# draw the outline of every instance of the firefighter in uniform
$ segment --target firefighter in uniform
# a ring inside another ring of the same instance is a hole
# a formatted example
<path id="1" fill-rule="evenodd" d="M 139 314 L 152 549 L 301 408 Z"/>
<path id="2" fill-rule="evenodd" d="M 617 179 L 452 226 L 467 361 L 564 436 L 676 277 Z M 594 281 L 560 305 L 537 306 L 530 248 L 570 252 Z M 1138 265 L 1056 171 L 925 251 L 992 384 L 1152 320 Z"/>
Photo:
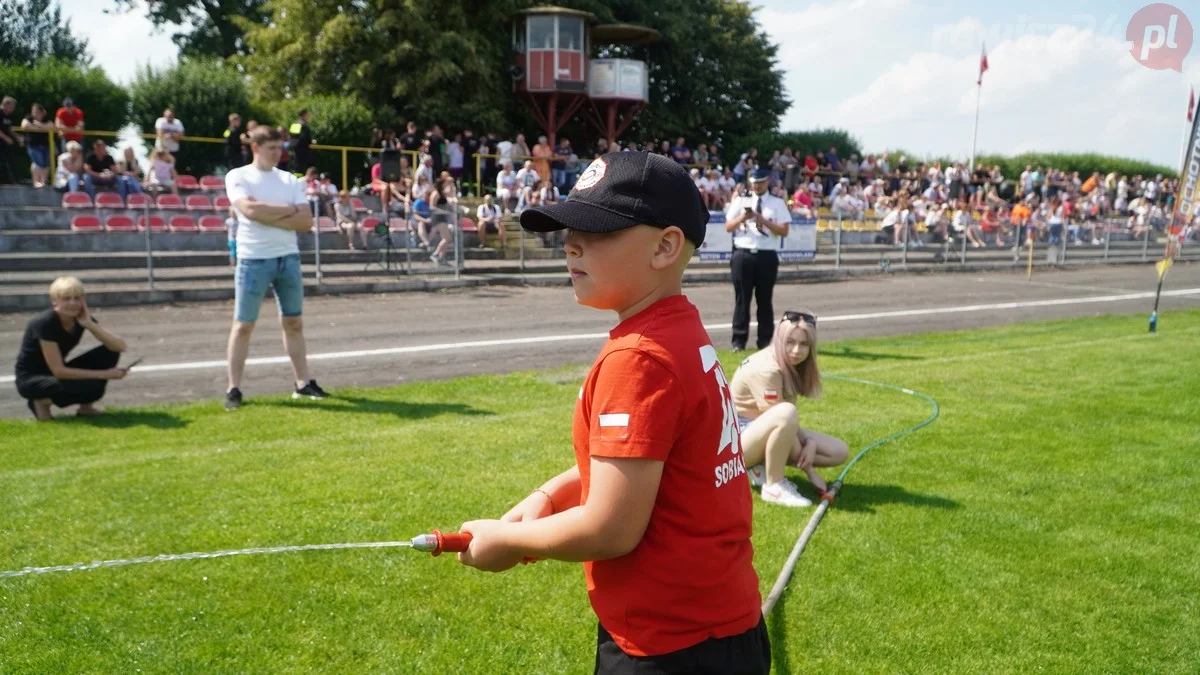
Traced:
<path id="1" fill-rule="evenodd" d="M 749 334 L 751 299 L 757 304 L 757 349 L 763 349 L 770 344 L 774 330 L 773 293 L 778 271 L 778 251 L 788 233 L 791 220 L 790 210 L 784 200 L 768 193 L 770 172 L 766 167 L 753 170 L 749 178 L 750 190 L 744 195 L 733 198 L 726 212 L 725 230 L 733 234 L 733 248 L 731 263 L 732 278 L 735 292 L 735 305 L 732 324 L 732 347 L 736 350 L 746 349 Z"/>

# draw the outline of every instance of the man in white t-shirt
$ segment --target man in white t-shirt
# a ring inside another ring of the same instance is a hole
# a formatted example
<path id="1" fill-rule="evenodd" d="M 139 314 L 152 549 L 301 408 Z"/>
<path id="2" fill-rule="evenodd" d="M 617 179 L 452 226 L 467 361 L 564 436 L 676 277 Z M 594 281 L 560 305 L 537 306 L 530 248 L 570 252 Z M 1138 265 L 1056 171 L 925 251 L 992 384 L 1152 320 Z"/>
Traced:
<path id="1" fill-rule="evenodd" d="M 489 226 L 497 231 L 499 238 L 499 248 L 503 250 L 506 246 L 506 232 L 501 209 L 490 194 L 484 196 L 484 201 L 477 209 L 477 224 L 479 239 L 479 247 L 483 249 Z"/>
<path id="2" fill-rule="evenodd" d="M 250 135 L 254 162 L 226 173 L 226 191 L 237 216 L 237 255 L 235 281 L 235 316 L 228 344 L 228 384 L 225 407 L 229 411 L 240 407 L 243 398 L 240 385 L 252 333 L 268 286 L 273 290 L 279 310 L 284 343 L 294 371 L 295 383 L 293 398 L 321 399 L 328 396 L 309 375 L 302 322 L 303 284 L 296 233 L 312 230 L 312 219 L 303 181 L 277 167 L 282 151 L 281 135 L 277 129 L 264 125 L 257 127 Z"/>
<path id="3" fill-rule="evenodd" d="M 184 135 L 184 127 L 181 121 L 175 118 L 173 110 L 169 108 L 163 111 L 163 116 L 157 119 L 154 126 L 157 138 L 157 146 L 168 151 L 174 156 L 180 151 L 179 141 Z"/>

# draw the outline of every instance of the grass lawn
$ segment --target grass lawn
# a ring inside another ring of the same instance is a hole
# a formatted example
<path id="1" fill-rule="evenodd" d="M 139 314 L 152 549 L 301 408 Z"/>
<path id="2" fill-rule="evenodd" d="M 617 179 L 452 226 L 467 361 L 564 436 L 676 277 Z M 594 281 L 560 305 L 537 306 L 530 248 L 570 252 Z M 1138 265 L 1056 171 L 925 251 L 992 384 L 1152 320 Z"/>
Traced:
<path id="1" fill-rule="evenodd" d="M 822 344 L 824 371 L 911 387 L 937 398 L 943 414 L 935 425 L 871 453 L 854 471 L 796 570 L 791 586 L 769 619 L 777 672 L 852 672 L 856 673 L 1195 672 L 1200 662 L 1200 479 L 1194 466 L 1200 437 L 1200 311 L 1165 313 L 1159 335 L 1147 335 L 1144 315 L 1015 325 L 999 329 Z M 570 462 L 569 425 L 583 368 L 336 392 L 337 399 L 319 403 L 257 398 L 235 414 L 224 414 L 218 402 L 122 411 L 94 421 L 0 421 L 0 570 L 159 554 L 294 544 L 394 540 L 500 513 Z M 591 673 L 596 628 L 578 565 L 542 562 L 495 576 L 460 567 L 453 559 L 400 550 L 354 550 L 191 561 L 0 579 L 0 672 L 298 672 Z M 802 404 L 803 424 L 842 436 L 857 448 L 926 417 L 928 407 L 917 398 L 857 384 L 829 381 L 824 401 Z M 766 506 L 756 499 L 754 543 L 762 590 L 768 590 L 811 511 Z M 738 359 L 724 354 L 730 374 Z"/>

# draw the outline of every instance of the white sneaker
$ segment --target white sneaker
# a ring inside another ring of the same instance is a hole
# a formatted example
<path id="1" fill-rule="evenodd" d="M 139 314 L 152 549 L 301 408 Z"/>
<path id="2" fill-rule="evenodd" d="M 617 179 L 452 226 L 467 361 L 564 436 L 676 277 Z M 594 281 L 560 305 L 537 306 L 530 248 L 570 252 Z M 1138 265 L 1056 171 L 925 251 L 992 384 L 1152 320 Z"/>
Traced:
<path id="1" fill-rule="evenodd" d="M 765 464 L 759 464 L 747 468 L 747 473 L 752 487 L 762 487 L 766 482 L 765 468 Z"/>
<path id="2" fill-rule="evenodd" d="M 795 485 L 788 480 L 784 479 L 770 485 L 764 486 L 761 492 L 761 496 L 764 502 L 773 503 L 791 507 L 807 507 L 812 506 L 812 502 L 799 493 Z"/>

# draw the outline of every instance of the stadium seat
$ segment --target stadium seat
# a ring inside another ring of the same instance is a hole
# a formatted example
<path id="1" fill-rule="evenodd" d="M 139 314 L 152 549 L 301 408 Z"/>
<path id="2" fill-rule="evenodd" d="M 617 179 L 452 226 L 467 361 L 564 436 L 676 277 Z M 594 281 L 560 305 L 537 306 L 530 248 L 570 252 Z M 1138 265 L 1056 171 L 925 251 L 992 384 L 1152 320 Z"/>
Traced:
<path id="1" fill-rule="evenodd" d="M 95 202 L 96 208 L 105 209 L 125 209 L 125 203 L 119 194 L 108 192 L 102 192 L 97 194 Z"/>
<path id="2" fill-rule="evenodd" d="M 70 229 L 74 232 L 81 232 L 85 233 L 96 232 L 102 232 L 103 228 L 100 220 L 97 216 L 80 214 L 72 217 L 70 224 Z"/>
<path id="3" fill-rule="evenodd" d="M 323 216 L 318 219 L 319 232 L 338 232 L 339 230 L 338 226 L 332 218 L 325 216 Z"/>
<path id="4" fill-rule="evenodd" d="M 167 227 L 163 218 L 158 216 L 149 216 L 149 229 L 153 232 L 159 232 L 166 231 Z M 137 225 L 139 231 L 145 231 L 147 219 L 143 216 L 138 218 Z"/>
<path id="5" fill-rule="evenodd" d="M 181 190 L 197 190 L 202 188 L 195 177 L 190 175 L 177 175 L 176 186 Z"/>
<path id="6" fill-rule="evenodd" d="M 225 184 L 224 179 L 216 176 L 202 176 L 199 181 L 199 185 L 202 190 L 209 191 L 225 191 Z"/>
<path id="7" fill-rule="evenodd" d="M 379 225 L 382 221 L 378 218 L 374 217 L 369 217 L 362 220 L 361 227 L 368 232 L 373 232 L 375 227 Z"/>
<path id="8" fill-rule="evenodd" d="M 211 201 L 207 195 L 193 195 L 187 197 L 185 201 L 185 208 L 189 211 L 211 211 L 213 207 Z"/>
<path id="9" fill-rule="evenodd" d="M 478 228 L 475 222 L 469 218 L 463 217 L 460 222 L 460 227 L 461 231 L 466 232 L 478 232 Z"/>
<path id="10" fill-rule="evenodd" d="M 81 209 L 84 208 L 93 208 L 93 202 L 91 198 L 88 194 L 80 192 L 68 192 L 63 195 L 62 202 L 62 208 L 68 209 L 75 208 Z"/>
<path id="11" fill-rule="evenodd" d="M 126 208 L 131 209 L 142 209 L 148 206 L 153 206 L 153 200 L 149 195 L 142 193 L 135 193 L 129 195 L 126 201 Z"/>
<path id="12" fill-rule="evenodd" d="M 231 207 L 231 202 L 228 197 L 224 195 L 221 195 L 214 198 L 213 203 L 213 209 L 219 211 L 226 211 Z"/>
<path id="13" fill-rule="evenodd" d="M 162 194 L 157 197 L 156 203 L 159 210 L 183 210 L 185 207 L 183 200 L 178 195 L 170 194 Z"/>
<path id="14" fill-rule="evenodd" d="M 355 197 L 351 197 L 351 205 L 353 209 L 357 212 L 369 212 L 370 210 L 365 204 L 361 198 Z"/>
<path id="15" fill-rule="evenodd" d="M 105 229 L 110 232 L 135 232 L 137 228 L 132 218 L 125 215 L 109 215 L 105 221 Z"/>
<path id="16" fill-rule="evenodd" d="M 389 232 L 406 232 L 409 228 L 406 219 L 397 217 L 393 217 L 388 220 L 389 228 Z"/>
<path id="17" fill-rule="evenodd" d="M 224 218 L 220 216 L 209 215 L 199 217 L 198 228 L 200 232 L 225 232 L 226 228 Z"/>
<path id="18" fill-rule="evenodd" d="M 197 232 L 198 228 L 194 219 L 190 216 L 183 215 L 181 216 L 171 216 L 168 222 L 168 227 L 171 232 Z"/>

